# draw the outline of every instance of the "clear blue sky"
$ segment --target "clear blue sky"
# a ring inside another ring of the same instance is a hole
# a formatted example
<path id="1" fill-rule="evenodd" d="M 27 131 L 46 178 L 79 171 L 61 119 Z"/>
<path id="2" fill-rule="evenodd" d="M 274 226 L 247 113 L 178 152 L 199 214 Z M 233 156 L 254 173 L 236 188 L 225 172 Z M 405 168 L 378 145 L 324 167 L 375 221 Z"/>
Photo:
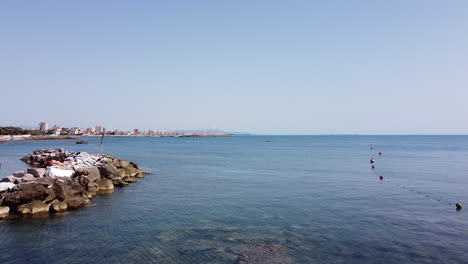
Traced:
<path id="1" fill-rule="evenodd" d="M 341 133 L 380 134 L 468 134 L 468 1 L 430 1 L 426 0 L 378 1 L 254 1 L 31 1 L 5 0 L 0 2 L 0 91 L 2 109 L 0 125 L 35 125 L 40 121 L 67 126 L 94 126 L 100 123 L 110 129 L 152 128 L 161 129 L 220 129 L 271 134 L 318 134 Z"/>

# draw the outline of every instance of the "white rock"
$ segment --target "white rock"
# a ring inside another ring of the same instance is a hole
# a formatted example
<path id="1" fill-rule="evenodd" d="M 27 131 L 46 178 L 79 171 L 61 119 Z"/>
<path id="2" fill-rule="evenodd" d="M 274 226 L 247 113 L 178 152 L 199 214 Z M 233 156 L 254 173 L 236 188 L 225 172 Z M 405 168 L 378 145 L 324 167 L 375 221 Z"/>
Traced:
<path id="1" fill-rule="evenodd" d="M 69 169 L 65 169 L 53 166 L 47 168 L 46 176 L 54 178 L 63 177 L 69 178 L 73 175 L 74 171 Z"/>
<path id="2" fill-rule="evenodd" d="M 14 188 L 16 185 L 14 183 L 8 182 L 0 182 L 0 192 L 6 191 L 6 190 Z"/>

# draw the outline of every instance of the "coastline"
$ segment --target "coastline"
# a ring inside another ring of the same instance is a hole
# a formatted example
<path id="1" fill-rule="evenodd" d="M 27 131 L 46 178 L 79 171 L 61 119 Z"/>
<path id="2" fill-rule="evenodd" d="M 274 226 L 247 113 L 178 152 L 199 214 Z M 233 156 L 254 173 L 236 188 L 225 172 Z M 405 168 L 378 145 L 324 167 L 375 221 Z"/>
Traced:
<path id="1" fill-rule="evenodd" d="M 105 137 L 120 137 L 139 138 L 146 138 L 157 137 L 155 138 L 164 137 L 231 137 L 235 135 L 231 134 L 183 134 L 181 135 L 170 135 L 172 136 L 166 135 L 157 136 L 145 135 L 105 135 Z M 100 137 L 103 135 L 83 135 L 79 137 L 85 138 L 83 137 Z"/>
<path id="2" fill-rule="evenodd" d="M 70 136 L 41 136 L 21 135 L 1 135 L 0 138 L 0 143 L 11 141 L 15 141 L 32 140 L 75 140 L 79 138 L 80 137 Z"/>
<path id="3" fill-rule="evenodd" d="M 78 137 L 72 136 L 41 136 L 21 135 L 1 135 L 0 138 L 0 143 L 11 141 L 16 141 L 35 140 L 74 140 L 78 139 Z"/>

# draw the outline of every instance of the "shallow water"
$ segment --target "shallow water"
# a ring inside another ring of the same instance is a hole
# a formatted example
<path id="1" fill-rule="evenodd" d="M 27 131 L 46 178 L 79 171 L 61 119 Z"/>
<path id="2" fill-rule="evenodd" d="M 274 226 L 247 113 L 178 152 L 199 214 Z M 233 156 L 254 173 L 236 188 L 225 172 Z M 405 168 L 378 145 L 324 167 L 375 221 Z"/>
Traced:
<path id="1" fill-rule="evenodd" d="M 453 203 L 459 202 L 467 204 L 468 168 L 468 136 L 238 136 L 229 138 L 105 138 L 104 153 L 140 163 L 144 171 L 152 173 L 137 183 L 115 190 L 113 194 L 96 196 L 93 200 L 95 205 L 65 215 L 38 219 L 0 220 L 0 263 L 260 263 L 322 263 L 460 263 L 468 261 L 468 216 L 465 209 L 457 212 Z M 19 158 L 38 148 L 64 148 L 76 151 L 96 152 L 99 138 L 89 138 L 90 145 L 77 145 L 72 141 L 37 141 L 13 142 L 0 144 L 1 177 L 27 167 Z M 373 156 L 376 160 L 376 170 L 371 171 L 369 160 Z M 385 177 L 382 182 L 378 178 L 381 174 Z M 374 149 L 370 151 L 369 144 L 374 144 Z"/>

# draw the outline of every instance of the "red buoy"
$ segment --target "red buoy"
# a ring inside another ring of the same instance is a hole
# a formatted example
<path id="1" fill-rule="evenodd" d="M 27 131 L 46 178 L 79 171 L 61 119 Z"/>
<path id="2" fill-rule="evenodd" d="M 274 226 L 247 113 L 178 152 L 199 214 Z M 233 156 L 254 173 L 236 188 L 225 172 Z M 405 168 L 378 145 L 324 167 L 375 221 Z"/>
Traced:
<path id="1" fill-rule="evenodd" d="M 460 203 L 456 203 L 456 208 L 457 210 L 461 210 L 462 208 L 462 204 Z"/>
<path id="2" fill-rule="evenodd" d="M 385 177 L 381 176 L 379 178 L 380 180 L 384 180 L 382 179 Z"/>
<path id="3" fill-rule="evenodd" d="M 375 169 L 375 167 L 376 166 L 372 165 L 372 169 Z"/>
<path id="4" fill-rule="evenodd" d="M 382 155 L 382 152 L 379 152 L 379 155 Z"/>

